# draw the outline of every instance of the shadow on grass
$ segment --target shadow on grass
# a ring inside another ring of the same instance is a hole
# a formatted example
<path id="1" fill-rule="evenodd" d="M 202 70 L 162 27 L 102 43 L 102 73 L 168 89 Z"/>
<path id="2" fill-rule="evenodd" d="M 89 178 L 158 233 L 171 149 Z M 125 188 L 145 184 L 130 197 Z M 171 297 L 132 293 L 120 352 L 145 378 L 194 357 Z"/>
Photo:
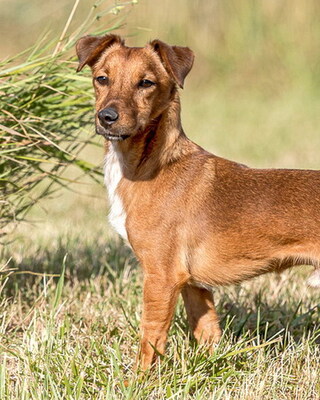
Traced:
<path id="1" fill-rule="evenodd" d="M 217 304 L 217 312 L 220 319 L 220 326 L 226 337 L 231 338 L 234 343 L 240 340 L 249 340 L 255 339 L 256 342 L 263 343 L 272 339 L 278 338 L 285 348 L 292 339 L 296 343 L 300 343 L 302 339 L 308 337 L 314 344 L 320 344 L 320 305 L 317 297 L 306 298 L 301 300 L 292 293 L 288 292 L 284 293 L 287 297 L 281 296 L 275 299 L 270 299 L 267 287 L 245 292 L 246 296 L 240 293 L 237 286 L 229 288 L 224 292 L 224 288 L 219 288 L 219 292 L 222 293 Z M 187 335 L 189 331 L 188 323 L 182 305 L 178 310 L 175 322 L 183 332 Z"/>
<path id="2" fill-rule="evenodd" d="M 131 250 L 121 239 L 109 238 L 103 239 L 103 233 L 98 233 L 95 237 L 86 238 L 78 236 L 73 237 L 65 236 L 45 245 L 31 245 L 24 248 L 23 254 L 14 255 L 17 251 L 10 254 L 10 249 L 4 252 L 2 259 L 7 259 L 11 258 L 8 267 L 17 271 L 30 271 L 41 274 L 37 276 L 26 273 L 13 274 L 7 282 L 4 293 L 8 296 L 40 283 L 42 273 L 60 275 L 65 257 L 67 254 L 66 269 L 66 277 L 72 285 L 73 280 L 85 281 L 100 275 L 106 276 L 111 285 L 120 277 L 124 269 L 128 266 L 136 268 L 137 262 Z M 237 340 L 247 336 L 252 337 L 257 336 L 262 340 L 268 340 L 276 336 L 283 337 L 284 343 L 287 337 L 291 337 L 297 342 L 309 332 L 320 333 L 320 304 L 313 305 L 317 302 L 309 299 L 301 300 L 288 289 L 276 298 L 270 299 L 268 292 L 268 287 L 251 291 L 247 288 L 244 296 L 237 287 L 225 289 L 219 288 L 220 298 L 217 308 L 221 323 L 221 328 Z M 175 323 L 179 325 L 180 330 L 185 332 L 189 330 L 184 311 L 179 307 L 177 311 L 178 316 Z M 315 340 L 320 343 L 319 337 Z"/>
<path id="3" fill-rule="evenodd" d="M 11 275 L 6 285 L 6 294 L 9 294 L 15 288 L 23 289 L 24 286 L 31 287 L 42 278 L 45 274 L 58 276 L 53 279 L 58 280 L 65 259 L 66 270 L 65 274 L 68 281 L 72 283 L 73 280 L 82 281 L 88 280 L 99 275 L 106 276 L 112 282 L 116 280 L 121 274 L 125 267 L 129 264 L 133 266 L 137 265 L 134 255 L 128 246 L 120 239 L 107 238 L 103 241 L 100 236 L 88 239 L 77 236 L 73 237 L 68 236 L 59 238 L 50 244 L 42 245 L 31 245 L 24 248 L 20 252 L 14 251 L 10 254 L 10 249 L 5 250 L 2 255 L 2 260 L 9 260 L 7 268 L 15 270 L 15 274 Z M 30 274 L 29 272 L 35 273 L 39 275 Z"/>
<path id="4" fill-rule="evenodd" d="M 245 307 L 237 302 L 230 307 L 229 299 L 224 299 L 223 306 L 225 310 L 221 323 L 225 326 L 229 315 L 234 315 L 234 320 L 231 324 L 235 337 L 240 337 L 247 331 L 255 332 L 262 337 L 264 336 L 268 337 L 273 336 L 282 331 L 286 332 L 290 332 L 299 339 L 308 330 L 312 331 L 320 329 L 320 303 L 314 305 L 309 299 L 305 299 L 306 303 L 303 305 L 303 299 L 299 301 L 298 298 L 289 297 L 285 300 L 281 297 L 274 301 L 268 301 L 268 294 L 266 290 L 261 289 L 253 298 L 251 307 Z"/>
<path id="5" fill-rule="evenodd" d="M 293 293 L 286 292 L 284 296 L 280 296 L 275 299 L 271 299 L 268 295 L 268 288 L 261 288 L 254 294 L 248 292 L 247 297 L 248 301 L 243 304 L 243 298 L 235 301 L 234 296 L 231 296 L 227 293 L 222 296 L 218 309 L 222 329 L 227 331 L 227 334 L 231 333 L 235 340 L 250 337 L 256 337 L 260 343 L 276 338 L 280 338 L 284 347 L 292 340 L 297 344 L 304 338 L 310 336 L 315 343 L 320 344 L 320 305 L 314 297 L 312 301 L 310 298 L 303 299 L 295 298 Z"/>

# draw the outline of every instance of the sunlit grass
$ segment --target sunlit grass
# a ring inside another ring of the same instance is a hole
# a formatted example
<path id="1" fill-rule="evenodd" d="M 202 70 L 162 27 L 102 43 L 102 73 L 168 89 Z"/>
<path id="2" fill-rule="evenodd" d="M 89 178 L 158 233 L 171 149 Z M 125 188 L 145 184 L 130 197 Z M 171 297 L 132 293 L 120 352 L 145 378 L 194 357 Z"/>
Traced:
<path id="1" fill-rule="evenodd" d="M 134 373 L 134 363 L 138 349 L 138 337 L 141 308 L 141 292 L 142 274 L 132 253 L 121 241 L 98 229 L 89 236 L 71 231 L 48 238 L 40 245 L 25 238 L 22 245 L 14 244 L 11 251 L 13 258 L 1 275 L 4 286 L 1 293 L 2 311 L 0 325 L 0 387 L 1 399 L 61 399 L 120 399 L 124 398 L 159 399 L 202 398 L 259 399 L 317 398 L 320 394 L 319 367 L 319 343 L 320 327 L 318 293 L 307 288 L 305 281 L 306 271 L 291 271 L 280 276 L 270 275 L 237 286 L 215 289 L 215 298 L 224 333 L 221 343 L 211 357 L 203 347 L 198 347 L 189 334 L 184 310 L 180 301 L 170 333 L 167 352 L 160 365 L 145 376 Z M 29 274 L 30 269 L 39 275 Z"/>

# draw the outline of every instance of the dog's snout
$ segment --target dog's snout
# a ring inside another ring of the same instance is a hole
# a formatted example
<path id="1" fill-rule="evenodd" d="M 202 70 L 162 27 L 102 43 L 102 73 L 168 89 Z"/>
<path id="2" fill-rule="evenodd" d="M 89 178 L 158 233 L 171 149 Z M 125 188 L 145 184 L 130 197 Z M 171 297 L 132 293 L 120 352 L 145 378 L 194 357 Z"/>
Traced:
<path id="1" fill-rule="evenodd" d="M 110 125 L 114 123 L 119 118 L 119 114 L 118 113 L 114 108 L 109 107 L 99 111 L 98 116 L 99 119 L 102 124 L 105 124 Z"/>

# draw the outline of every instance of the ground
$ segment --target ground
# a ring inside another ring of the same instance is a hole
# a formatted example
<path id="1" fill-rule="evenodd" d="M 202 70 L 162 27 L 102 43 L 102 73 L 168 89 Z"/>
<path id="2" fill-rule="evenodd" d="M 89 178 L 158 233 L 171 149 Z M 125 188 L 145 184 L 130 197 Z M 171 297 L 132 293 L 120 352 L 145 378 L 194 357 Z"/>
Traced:
<path id="1" fill-rule="evenodd" d="M 12 257 L 2 275 L 1 311 L 0 332 L 1 336 L 0 355 L 0 399 L 204 399 L 320 399 L 320 344 L 319 292 L 308 288 L 305 281 L 310 269 L 295 269 L 280 275 L 269 275 L 235 286 L 215 289 L 215 297 L 224 333 L 221 341 L 212 356 L 204 348 L 197 346 L 189 333 L 185 313 L 180 301 L 170 333 L 167 352 L 162 361 L 149 375 L 137 375 L 133 370 L 138 347 L 138 337 L 141 306 L 141 290 L 142 274 L 132 253 L 119 238 L 106 232 L 98 222 L 95 232 L 86 232 L 84 225 L 75 231 L 59 229 L 47 226 L 44 233 L 38 226 L 39 240 L 35 241 L 25 236 L 13 245 Z"/>

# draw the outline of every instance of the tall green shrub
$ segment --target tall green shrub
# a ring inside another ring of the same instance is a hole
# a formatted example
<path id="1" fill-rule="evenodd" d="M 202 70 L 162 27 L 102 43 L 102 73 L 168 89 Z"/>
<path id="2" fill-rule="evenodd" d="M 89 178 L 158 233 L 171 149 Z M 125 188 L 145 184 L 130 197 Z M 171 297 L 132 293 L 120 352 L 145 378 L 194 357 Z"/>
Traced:
<path id="1" fill-rule="evenodd" d="M 44 38 L 27 51 L 13 58 L 0 63 L 0 217 L 0 236 L 6 233 L 11 223 L 22 220 L 30 208 L 42 198 L 51 194 L 63 186 L 68 188 L 70 181 L 62 174 L 68 166 L 73 165 L 79 169 L 81 175 L 86 174 L 94 178 L 97 173 L 90 164 L 79 158 L 79 153 L 91 140 L 87 133 L 82 133 L 92 115 L 91 79 L 75 74 L 75 61 L 73 47 L 77 39 L 90 30 L 97 30 L 98 24 L 102 17 L 117 13 L 121 9 L 134 3 L 132 1 L 110 6 L 111 1 L 98 1 L 89 11 L 86 20 L 73 33 L 67 33 L 80 0 L 76 0 L 71 14 L 59 39 L 51 40 Z M 98 31 L 102 34 L 116 28 L 120 25 L 114 21 L 114 26 Z"/>

